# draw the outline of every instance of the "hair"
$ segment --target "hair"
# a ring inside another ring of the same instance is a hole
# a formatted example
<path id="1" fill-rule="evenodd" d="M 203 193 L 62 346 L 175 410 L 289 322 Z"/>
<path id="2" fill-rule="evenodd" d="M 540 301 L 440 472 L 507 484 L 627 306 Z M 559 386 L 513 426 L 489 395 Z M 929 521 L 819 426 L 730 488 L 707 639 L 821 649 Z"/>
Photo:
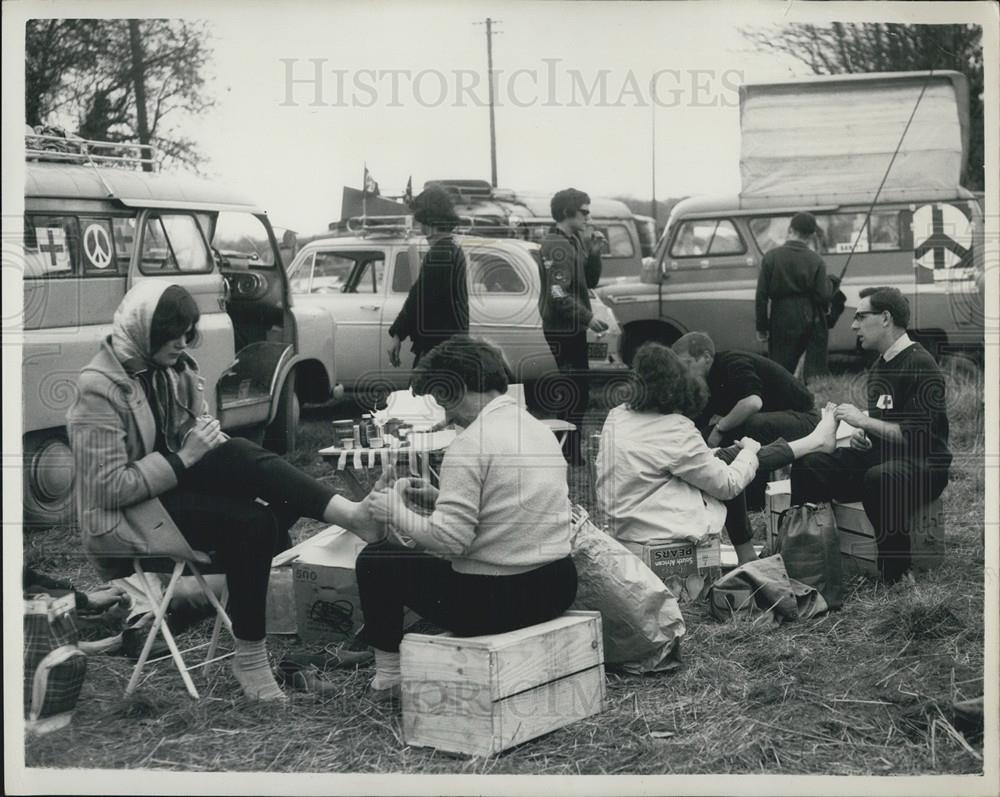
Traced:
<path id="1" fill-rule="evenodd" d="M 414 370 L 411 386 L 415 395 L 430 394 L 442 404 L 461 397 L 464 392 L 484 393 L 492 390 L 506 394 L 511 377 L 503 354 L 498 348 L 484 340 L 463 335 L 457 335 L 434 347 L 422 356 Z"/>
<path id="2" fill-rule="evenodd" d="M 194 299 L 188 291 L 179 285 L 170 285 L 163 293 L 158 302 L 150 323 L 150 353 L 155 354 L 164 344 L 186 334 L 186 340 L 190 345 L 199 341 L 197 326 L 200 316 L 200 312 Z"/>
<path id="3" fill-rule="evenodd" d="M 692 419 L 698 416 L 704 408 L 708 399 L 708 389 L 704 380 L 692 375 L 671 349 L 659 343 L 647 342 L 641 346 L 635 354 L 629 379 L 632 394 L 627 404 L 629 409 L 637 412 L 654 411 L 664 414 L 678 413 Z"/>
<path id="4" fill-rule="evenodd" d="M 818 229 L 815 217 L 811 214 L 806 212 L 799 212 L 794 215 L 790 222 L 790 228 L 799 235 L 805 237 L 814 235 Z"/>
<path id="5" fill-rule="evenodd" d="M 575 216 L 581 207 L 591 202 L 588 194 L 573 188 L 569 188 L 558 191 L 552 198 L 550 204 L 551 214 L 556 223 Z"/>
<path id="6" fill-rule="evenodd" d="M 462 222 L 454 210 L 452 201 L 447 190 L 440 186 L 430 186 L 421 192 L 413 201 L 412 206 L 415 220 L 420 223 L 441 230 L 450 231 Z"/>
<path id="7" fill-rule="evenodd" d="M 859 298 L 869 298 L 872 309 L 877 313 L 889 311 L 895 326 L 904 329 L 908 327 L 910 319 L 910 308 L 908 300 L 897 288 L 881 286 L 882 287 L 870 287 L 862 289 L 859 294 Z"/>
<path id="8" fill-rule="evenodd" d="M 673 343 L 672 348 L 673 352 L 678 355 L 688 355 L 695 358 L 699 358 L 707 354 L 714 359 L 716 351 L 714 343 L 710 336 L 703 332 L 695 331 L 682 335 L 679 339 Z"/>

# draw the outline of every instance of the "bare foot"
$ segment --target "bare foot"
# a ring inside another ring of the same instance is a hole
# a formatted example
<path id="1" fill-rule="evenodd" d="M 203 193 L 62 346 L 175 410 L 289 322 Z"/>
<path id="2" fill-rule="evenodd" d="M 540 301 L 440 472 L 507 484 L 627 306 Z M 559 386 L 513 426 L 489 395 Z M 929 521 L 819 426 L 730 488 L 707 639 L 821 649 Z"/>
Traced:
<path id="1" fill-rule="evenodd" d="M 829 401 L 826 406 L 821 410 L 821 420 L 810 435 L 818 438 L 818 444 L 817 451 L 825 453 L 833 453 L 836 447 L 836 438 L 837 422 L 834 414 L 835 404 Z"/>

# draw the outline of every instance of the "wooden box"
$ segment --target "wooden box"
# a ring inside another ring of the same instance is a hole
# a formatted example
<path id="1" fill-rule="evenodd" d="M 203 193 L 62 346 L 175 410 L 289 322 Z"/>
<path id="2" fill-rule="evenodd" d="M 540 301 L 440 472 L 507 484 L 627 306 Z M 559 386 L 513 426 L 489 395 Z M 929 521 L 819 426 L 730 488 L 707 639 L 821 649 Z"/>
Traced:
<path id="1" fill-rule="evenodd" d="M 504 634 L 460 638 L 449 635 L 406 634 L 401 644 L 403 734 L 405 743 L 474 755 L 494 754 L 604 710 L 606 695 L 601 617 L 600 612 L 570 611 L 555 620 Z"/>
<path id="2" fill-rule="evenodd" d="M 765 505 L 766 539 L 768 550 L 773 552 L 774 548 L 773 540 L 777 538 L 780 513 L 789 508 L 791 504 L 791 494 L 790 479 L 769 482 L 765 488 Z"/>
<path id="3" fill-rule="evenodd" d="M 840 535 L 840 547 L 846 573 L 860 572 L 877 576 L 877 548 L 874 531 L 861 502 L 848 503 L 832 502 L 833 511 Z M 910 525 L 910 541 L 912 566 L 918 570 L 928 570 L 939 566 L 943 562 L 945 550 L 941 500 L 936 500 L 916 511 Z"/>

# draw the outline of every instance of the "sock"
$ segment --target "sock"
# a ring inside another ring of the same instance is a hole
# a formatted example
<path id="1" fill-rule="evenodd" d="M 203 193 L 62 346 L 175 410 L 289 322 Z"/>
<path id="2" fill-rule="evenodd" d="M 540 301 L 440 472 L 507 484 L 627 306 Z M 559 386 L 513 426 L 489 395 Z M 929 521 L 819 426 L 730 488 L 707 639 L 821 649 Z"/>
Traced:
<path id="1" fill-rule="evenodd" d="M 236 639 L 236 652 L 232 667 L 234 675 L 247 696 L 257 700 L 267 701 L 287 699 L 273 677 L 264 640 L 251 641 Z"/>
<path id="2" fill-rule="evenodd" d="M 400 652 L 388 652 L 374 648 L 376 673 L 372 683 L 372 689 L 386 689 L 401 684 Z"/>

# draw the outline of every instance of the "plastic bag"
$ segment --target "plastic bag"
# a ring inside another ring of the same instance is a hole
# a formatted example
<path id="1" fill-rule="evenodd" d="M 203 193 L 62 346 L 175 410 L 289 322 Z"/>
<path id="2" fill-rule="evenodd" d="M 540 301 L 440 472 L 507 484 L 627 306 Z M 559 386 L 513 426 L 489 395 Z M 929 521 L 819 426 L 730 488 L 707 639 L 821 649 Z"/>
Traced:
<path id="1" fill-rule="evenodd" d="M 780 552 L 789 576 L 817 589 L 831 609 L 841 608 L 843 601 L 843 582 L 839 535 L 831 507 L 827 504 L 805 504 L 793 506 L 780 513 L 776 552 Z"/>
<path id="2" fill-rule="evenodd" d="M 638 558 L 617 541 L 591 523 L 585 510 L 578 506 L 573 506 L 575 532 L 572 554 L 578 577 L 577 594 L 573 609 L 601 611 L 606 665 L 614 665 L 631 674 L 669 670 L 679 666 L 679 642 L 686 629 L 676 598 L 658 577 Z"/>
<path id="3" fill-rule="evenodd" d="M 78 647 L 78 632 L 75 622 L 75 596 L 71 593 L 57 599 L 45 593 L 25 598 L 24 617 L 24 707 L 27 731 L 40 734 L 47 733 L 63 727 L 70 722 L 82 688 L 87 667 L 85 654 Z"/>

